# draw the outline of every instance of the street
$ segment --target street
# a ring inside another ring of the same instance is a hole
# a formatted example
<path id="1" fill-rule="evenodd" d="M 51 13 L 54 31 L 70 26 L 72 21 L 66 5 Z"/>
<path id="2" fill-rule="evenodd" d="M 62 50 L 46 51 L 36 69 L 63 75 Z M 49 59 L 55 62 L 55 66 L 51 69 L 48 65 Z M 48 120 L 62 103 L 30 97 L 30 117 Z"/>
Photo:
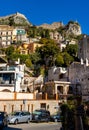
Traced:
<path id="1" fill-rule="evenodd" d="M 3 129 L 5 130 L 30 130 L 28 129 L 33 130 L 60 130 L 61 124 L 62 123 L 57 122 L 59 123 L 52 122 L 48 122 L 50 123 L 33 123 L 25 124 L 27 123 L 14 125 L 10 125 L 6 128 Z"/>

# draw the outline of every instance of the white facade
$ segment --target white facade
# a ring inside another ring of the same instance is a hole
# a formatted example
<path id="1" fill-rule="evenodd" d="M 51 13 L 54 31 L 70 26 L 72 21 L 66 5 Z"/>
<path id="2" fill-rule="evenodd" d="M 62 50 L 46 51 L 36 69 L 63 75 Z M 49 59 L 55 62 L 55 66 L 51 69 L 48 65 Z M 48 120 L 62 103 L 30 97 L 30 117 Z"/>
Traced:
<path id="1" fill-rule="evenodd" d="M 23 84 L 24 76 L 24 65 L 16 64 L 18 65 L 11 66 L 7 65 L 2 67 L 0 67 L 0 91 L 6 91 L 17 92 L 21 92 L 22 90 L 21 85 Z"/>
<path id="2" fill-rule="evenodd" d="M 27 35 L 25 29 L 18 28 L 14 28 L 16 29 L 13 29 L 13 41 L 17 42 L 18 41 L 26 42 L 29 43 L 29 38 L 28 40 Z"/>

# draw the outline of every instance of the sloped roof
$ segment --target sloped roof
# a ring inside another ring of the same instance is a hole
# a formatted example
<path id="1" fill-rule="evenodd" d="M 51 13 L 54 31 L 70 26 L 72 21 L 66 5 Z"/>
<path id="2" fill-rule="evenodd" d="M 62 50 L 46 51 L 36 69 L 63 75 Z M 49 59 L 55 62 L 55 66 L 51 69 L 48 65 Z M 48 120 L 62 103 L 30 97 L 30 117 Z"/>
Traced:
<path id="1" fill-rule="evenodd" d="M 7 63 L 7 62 L 4 58 L 0 57 L 0 63 Z"/>

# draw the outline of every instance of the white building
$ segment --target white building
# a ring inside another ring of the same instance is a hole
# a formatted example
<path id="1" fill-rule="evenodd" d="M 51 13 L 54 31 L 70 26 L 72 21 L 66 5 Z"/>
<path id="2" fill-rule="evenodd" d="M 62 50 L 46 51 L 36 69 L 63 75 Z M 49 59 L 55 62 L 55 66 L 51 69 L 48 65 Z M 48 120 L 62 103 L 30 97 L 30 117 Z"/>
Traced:
<path id="1" fill-rule="evenodd" d="M 9 64 L 2 66 L 4 67 L 0 66 L 0 91 L 6 91 L 17 92 L 21 92 L 22 90 L 21 86 L 24 82 L 24 65 L 20 64 L 19 65 L 19 61 L 14 65 L 7 65 Z"/>
<path id="2" fill-rule="evenodd" d="M 20 28 L 16 28 L 14 29 L 13 30 L 13 42 L 16 42 L 20 41 L 24 42 L 29 43 L 29 39 L 27 38 L 27 34 L 25 30 L 26 29 Z"/>

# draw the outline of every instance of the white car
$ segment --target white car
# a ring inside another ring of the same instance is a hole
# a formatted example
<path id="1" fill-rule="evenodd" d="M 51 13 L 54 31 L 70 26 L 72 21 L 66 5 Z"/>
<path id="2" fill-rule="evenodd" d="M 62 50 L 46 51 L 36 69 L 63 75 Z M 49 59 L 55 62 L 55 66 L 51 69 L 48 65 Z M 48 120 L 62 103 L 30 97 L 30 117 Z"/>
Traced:
<path id="1" fill-rule="evenodd" d="M 12 113 L 8 116 L 8 123 L 11 124 L 16 124 L 25 122 L 29 123 L 31 121 L 32 117 L 31 113 L 27 111 L 16 111 Z"/>

